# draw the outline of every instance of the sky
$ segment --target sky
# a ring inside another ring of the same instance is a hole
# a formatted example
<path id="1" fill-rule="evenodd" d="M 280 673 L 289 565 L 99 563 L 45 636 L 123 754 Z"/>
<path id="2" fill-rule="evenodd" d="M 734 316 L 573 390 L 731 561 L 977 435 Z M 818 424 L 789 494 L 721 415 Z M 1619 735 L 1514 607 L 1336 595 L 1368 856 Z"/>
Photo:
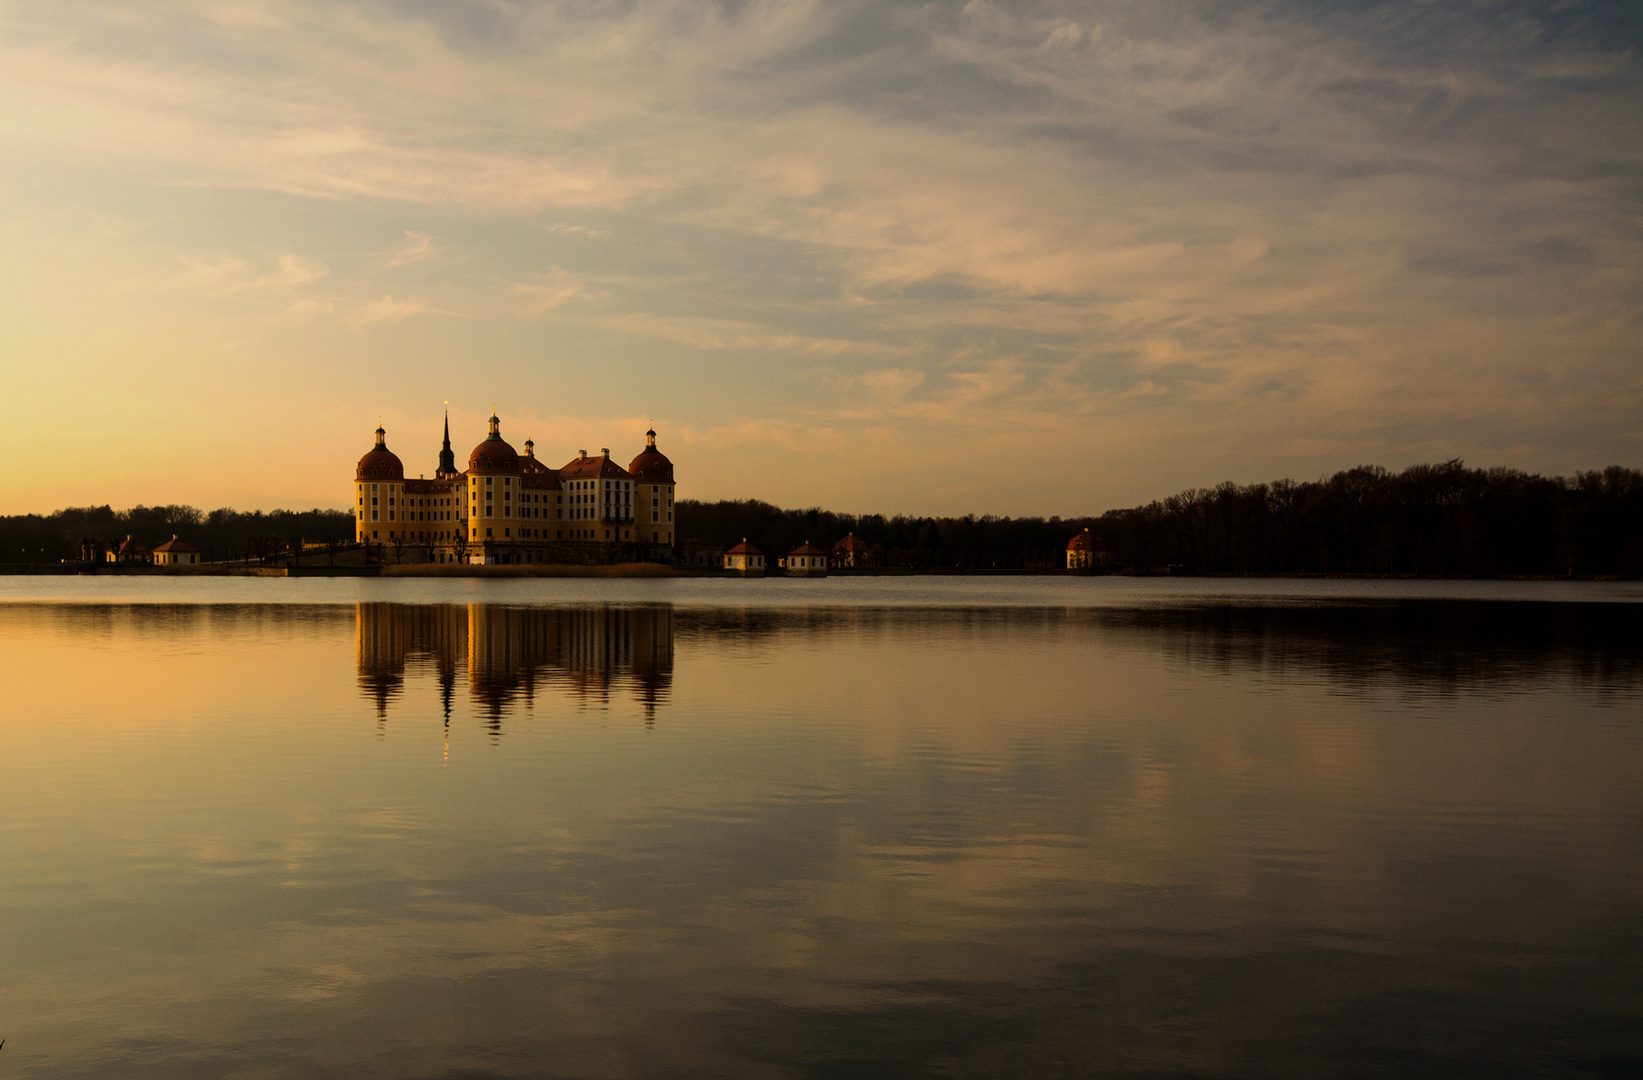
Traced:
<path id="1" fill-rule="evenodd" d="M 482 437 L 493 405 L 515 446 L 529 436 L 551 465 L 607 446 L 625 464 L 653 422 L 686 498 L 744 498 L 862 513 L 1091 515 L 1193 487 L 1450 459 L 1559 474 L 1643 459 L 1643 8 L 1624 2 L 1216 3 L 595 0 L 0 0 L 0 460 L 0 513 L 45 512 L 68 504 L 341 507 L 379 418 L 410 475 L 433 473 L 446 402 L 459 458 Z"/>

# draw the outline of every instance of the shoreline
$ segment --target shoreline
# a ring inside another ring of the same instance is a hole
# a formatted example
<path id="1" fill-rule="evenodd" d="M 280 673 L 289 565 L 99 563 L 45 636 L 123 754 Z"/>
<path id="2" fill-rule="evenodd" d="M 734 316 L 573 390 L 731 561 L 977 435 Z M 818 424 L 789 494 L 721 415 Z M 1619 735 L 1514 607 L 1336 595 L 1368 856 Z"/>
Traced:
<path id="1" fill-rule="evenodd" d="M 184 567 L 120 566 L 83 567 L 77 564 L 0 564 L 0 576 L 150 577 L 155 578 L 234 577 L 284 578 L 301 577 L 398 578 L 499 578 L 644 579 L 713 578 L 740 579 L 742 575 L 715 569 L 670 566 L 662 563 L 485 565 L 481 564 L 404 564 L 388 566 L 343 565 L 247 566 L 204 565 Z M 792 575 L 779 571 L 762 576 L 771 579 L 808 579 L 886 577 L 1096 577 L 1184 580 L 1493 581 L 1638 582 L 1643 578 L 1619 575 L 1526 575 L 1470 576 L 1320 572 L 1119 572 L 1104 574 L 1077 573 L 1058 569 L 876 568 L 840 568 L 821 576 Z"/>

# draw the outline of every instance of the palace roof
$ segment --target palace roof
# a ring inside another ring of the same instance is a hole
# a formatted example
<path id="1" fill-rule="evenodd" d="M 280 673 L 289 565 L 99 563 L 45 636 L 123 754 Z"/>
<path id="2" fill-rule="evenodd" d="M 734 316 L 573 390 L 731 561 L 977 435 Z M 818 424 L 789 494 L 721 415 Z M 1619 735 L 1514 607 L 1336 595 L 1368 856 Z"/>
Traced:
<path id="1" fill-rule="evenodd" d="M 470 455 L 468 472 L 480 474 L 517 474 L 521 472 L 519 457 L 511 445 L 501 438 L 499 427 L 499 419 L 494 413 L 489 421 L 490 432 L 486 439 L 476 446 Z"/>
<path id="2" fill-rule="evenodd" d="M 405 477 L 403 467 L 399 458 L 385 447 L 385 430 L 379 426 L 375 433 L 376 441 L 375 446 L 360 458 L 356 468 L 356 480 L 401 480 Z"/>
<path id="3" fill-rule="evenodd" d="M 407 495 L 416 494 L 436 495 L 457 492 L 464 487 L 465 481 L 459 473 L 455 478 L 411 478 L 404 481 L 404 489 Z"/>
<path id="4" fill-rule="evenodd" d="M 609 452 L 606 448 L 600 457 L 588 457 L 584 451 L 580 456 L 561 468 L 559 474 L 562 480 L 575 479 L 631 479 L 632 475 L 609 458 Z"/>
<path id="5" fill-rule="evenodd" d="M 628 468 L 628 472 L 637 480 L 655 483 L 674 483 L 673 466 L 670 460 L 655 447 L 656 432 L 652 429 L 646 432 L 647 448 L 633 459 Z"/>

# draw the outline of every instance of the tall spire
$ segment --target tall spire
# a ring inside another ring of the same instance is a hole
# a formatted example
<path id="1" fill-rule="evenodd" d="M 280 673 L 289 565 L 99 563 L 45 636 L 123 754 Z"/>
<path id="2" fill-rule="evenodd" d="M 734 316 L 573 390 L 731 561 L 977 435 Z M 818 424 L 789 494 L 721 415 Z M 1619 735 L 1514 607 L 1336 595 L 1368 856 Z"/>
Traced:
<path id="1" fill-rule="evenodd" d="M 439 456 L 439 465 L 436 471 L 436 479 L 450 479 L 458 475 L 455 463 L 453 450 L 450 443 L 448 410 L 447 408 L 444 420 L 444 437 L 442 447 Z"/>

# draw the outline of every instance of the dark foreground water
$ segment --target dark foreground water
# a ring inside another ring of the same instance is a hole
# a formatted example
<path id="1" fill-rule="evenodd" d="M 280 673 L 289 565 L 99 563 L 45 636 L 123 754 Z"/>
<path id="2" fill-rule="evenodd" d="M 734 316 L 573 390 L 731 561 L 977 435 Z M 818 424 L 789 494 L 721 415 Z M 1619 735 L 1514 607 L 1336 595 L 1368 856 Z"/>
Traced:
<path id="1" fill-rule="evenodd" d="M 193 605 L 90 593 L 0 604 L 0 1078 L 162 1077 L 1643 1076 L 1643 606 L 1501 591 L 1498 600 L 1077 592 L 975 598 L 969 585 L 921 585 L 891 606 L 769 585 L 669 594 L 668 586 L 568 587 L 564 593 L 436 584 L 341 604 L 286 603 L 264 582 Z"/>

